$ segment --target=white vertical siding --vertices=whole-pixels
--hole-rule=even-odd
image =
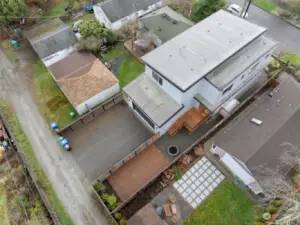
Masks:
[[[163,90],[177,102],[177,103],[182,104],[183,102],[183,92],[176,87],[168,81],[161,76],[159,77],[161,77],[163,81],[162,85],[159,85],[161,88]],[[157,81],[153,79],[152,74],[152,70],[149,66],[145,65],[145,73],[152,79],[156,82],[158,82]]]
[[[93,108],[103,102],[110,98],[116,94],[120,92],[119,82],[111,87],[99,93],[76,107],[76,111],[77,111],[79,115],[81,115],[87,112],[88,112],[89,109]]]
[[[93,5],[94,13],[94,14],[96,18],[99,22],[104,23],[105,27],[111,29],[113,29],[112,25],[105,13],[103,11],[101,7],[96,5],[94,7]]]

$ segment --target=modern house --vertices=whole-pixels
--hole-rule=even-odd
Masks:
[[[69,101],[80,115],[81,115],[120,92],[119,82],[116,78],[102,62],[92,54],[88,53],[83,53],[75,52],[48,67],[49,70],[53,77],[64,93]]]
[[[108,0],[110,1],[105,1],[101,3],[94,5],[94,13],[96,18],[99,22],[104,23],[106,27],[111,29],[116,30],[120,29],[122,25],[126,24],[129,21],[137,18],[158,8],[161,7],[162,2],[159,0]]]
[[[300,142],[299,137],[300,111],[300,98],[298,97],[300,93],[300,87],[298,82],[294,78],[290,77],[282,81],[279,86],[272,91],[264,95],[250,105],[237,117],[220,131],[206,143],[207,148],[210,148],[213,153],[219,156],[221,162],[246,186],[252,190],[255,194],[259,194],[263,192],[259,182],[268,175],[261,173],[267,168],[285,175],[290,171],[291,165],[282,164],[281,157],[284,151],[284,147],[285,143],[289,143],[299,147]],[[254,123],[257,121],[261,121],[261,123]]]
[[[141,17],[139,21],[143,30],[149,31],[155,35],[156,39],[154,43],[156,47],[157,47],[175,37],[189,28],[195,24],[189,20],[182,15],[176,12],[167,6],[163,7],[158,9]]]
[[[163,134],[167,132],[169,128],[177,122],[183,114],[190,110],[199,110],[203,108],[209,111],[211,115],[217,114],[223,105],[243,94],[259,81],[261,71],[271,60],[271,55],[276,46],[275,42],[263,35],[266,29],[235,16],[225,11],[221,10],[183,32],[141,58],[145,63],[145,72],[139,77],[124,88],[125,94],[125,99],[134,112],[152,132]]]
[[[46,66],[49,66],[54,63],[62,59],[77,49],[73,46],[76,42],[76,37],[70,27],[66,25],[58,18],[54,18],[45,22],[42,22],[29,29],[24,32],[25,37],[27,38],[35,51]]]

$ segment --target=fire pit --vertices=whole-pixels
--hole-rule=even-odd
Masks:
[[[177,147],[178,146],[172,145],[168,147],[168,154],[171,156],[175,156],[179,154],[179,148]]]

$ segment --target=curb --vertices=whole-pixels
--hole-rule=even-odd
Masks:
[[[283,18],[279,16],[274,14],[258,5],[255,3],[250,3],[253,5],[268,13],[269,14],[270,14],[281,19],[281,20],[294,27],[295,27],[295,28],[300,30],[300,27],[299,27],[296,25]]]

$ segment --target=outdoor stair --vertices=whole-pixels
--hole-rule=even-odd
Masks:
[[[178,133],[179,130],[183,127],[185,120],[186,119],[182,116],[178,118],[173,125],[169,128],[168,133],[170,136],[173,136]]]
[[[184,126],[188,131],[192,133],[193,132],[204,122],[208,119],[209,115],[209,112],[205,107],[201,106],[198,108],[192,108],[186,112],[180,117],[176,120],[174,124],[169,128],[168,133],[171,136],[173,136],[178,133],[180,129]]]

